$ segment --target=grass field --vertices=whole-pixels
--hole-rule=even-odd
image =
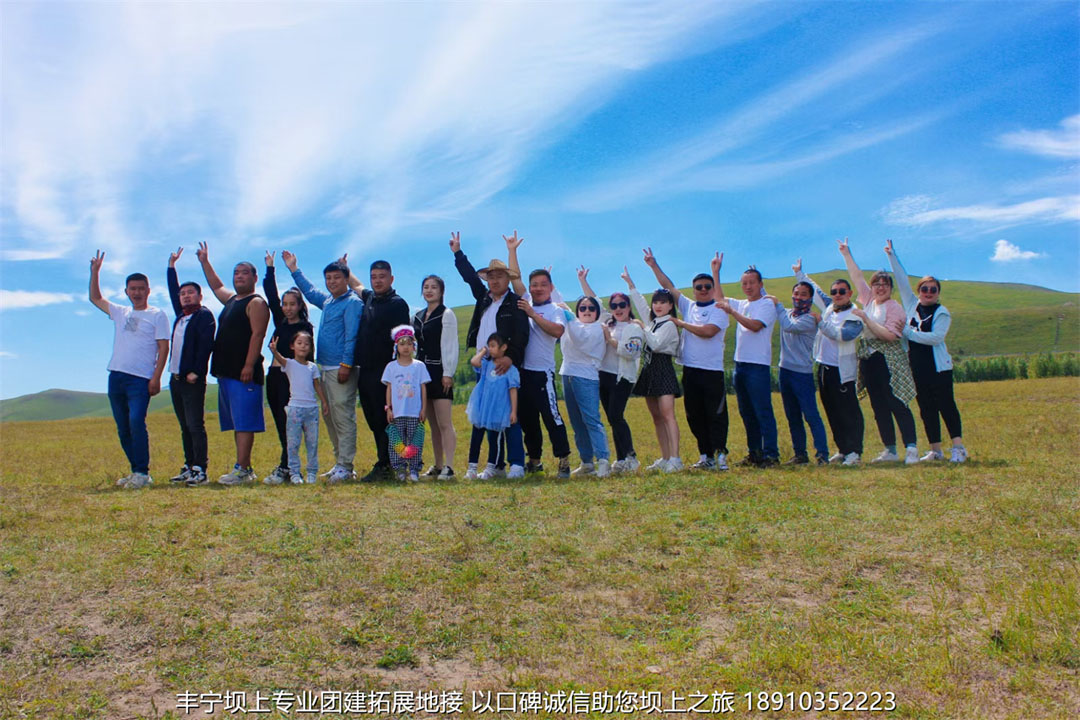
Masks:
[[[176,691],[454,689],[476,689],[716,692],[894,691],[898,708],[889,716],[909,718],[1060,718],[1080,716],[1080,504],[1078,500],[1080,380],[1062,378],[957,385],[971,462],[963,466],[827,468],[594,479],[288,487],[172,488],[164,480],[182,463],[176,421],[166,414],[151,416],[154,487],[129,493],[112,486],[125,464],[110,419],[3,424],[0,494],[0,718],[122,718],[175,716]],[[657,448],[642,400],[629,408],[639,455],[651,460]],[[230,461],[230,436],[211,432],[212,471],[218,475]],[[270,470],[277,452],[273,436],[260,436],[256,446],[256,470]],[[731,454],[743,455],[742,424],[732,415]],[[867,406],[867,455],[880,450]],[[682,457],[693,457],[692,438],[683,424]],[[370,439],[362,436],[362,462],[371,463]],[[791,450],[781,422],[781,454]],[[464,441],[454,466],[464,469]],[[331,462],[324,436],[323,465]]]

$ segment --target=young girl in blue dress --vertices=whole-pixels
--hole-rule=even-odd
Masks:
[[[506,339],[496,333],[491,333],[486,345],[470,360],[472,366],[480,369],[478,382],[471,394],[467,408],[467,416],[473,426],[465,479],[490,479],[499,476],[498,463],[499,435],[503,433],[509,457],[524,457],[521,429],[517,422],[517,396],[520,385],[520,376],[517,368],[512,366],[502,375],[496,374],[495,361],[504,356],[508,346]],[[477,471],[481,446],[485,433],[488,438],[488,464],[482,472]],[[520,469],[516,465],[511,471]]]

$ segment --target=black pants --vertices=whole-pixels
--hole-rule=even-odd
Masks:
[[[385,410],[386,404],[386,387],[381,380],[383,369],[361,369],[358,378],[358,392],[360,402],[366,422],[372,433],[377,453],[379,466],[389,468],[390,462],[388,439],[386,432],[388,423]]]
[[[617,460],[623,460],[631,456],[636,456],[630,428],[624,416],[626,406],[633,389],[633,384],[627,380],[619,380],[616,374],[600,371],[599,376],[599,391],[600,401],[610,425],[614,442]]]
[[[894,395],[890,383],[891,375],[883,353],[876,352],[869,357],[860,360],[860,367],[867,390],[882,443],[887,446],[896,446],[896,436],[893,420],[894,416],[905,446],[917,444],[917,438],[914,418],[910,408]]]
[[[920,413],[928,440],[932,444],[941,442],[941,427],[940,420],[943,418],[951,438],[962,437],[961,418],[954,399],[952,370],[938,372],[932,368],[916,368],[914,364],[912,368]]]
[[[864,419],[857,397],[857,392],[854,380],[845,383],[841,382],[839,368],[819,363],[817,367],[817,377],[821,402],[831,429],[834,441],[840,453],[846,455],[853,452],[861,455],[863,451]]]
[[[287,420],[285,408],[289,401],[290,389],[288,377],[280,367],[271,366],[266,375],[265,381],[267,402],[274,421],[281,447],[281,453],[279,463],[280,468],[288,469],[288,458],[286,434],[286,426]]]
[[[684,407],[688,424],[697,442],[699,454],[711,457],[717,452],[728,454],[727,444],[729,421],[724,371],[684,367],[683,376]]]
[[[189,468],[198,467],[205,471],[208,463],[208,446],[204,420],[204,411],[206,387],[205,379],[190,384],[186,380],[173,377],[170,381],[170,391],[173,407],[181,428],[183,450],[186,464]]]
[[[552,446],[552,452],[557,459],[569,456],[570,452],[567,430],[558,408],[552,372],[527,370],[520,370],[521,386],[519,390],[518,418],[523,434],[526,451],[530,460],[538,462],[542,460],[543,450],[543,437],[541,429],[541,418],[547,430]]]

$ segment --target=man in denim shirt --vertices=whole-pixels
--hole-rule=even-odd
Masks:
[[[333,483],[355,479],[354,462],[356,451],[356,408],[358,372],[353,365],[354,352],[364,304],[359,295],[351,290],[348,283],[350,270],[343,260],[334,261],[324,268],[324,279],[329,295],[315,287],[298,268],[296,256],[288,251],[282,251],[282,258],[292,275],[297,286],[308,301],[322,310],[322,314],[317,335],[316,359],[329,403],[329,421],[326,425],[335,456],[335,465],[326,475],[328,482]]]

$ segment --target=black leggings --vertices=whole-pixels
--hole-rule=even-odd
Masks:
[[[896,435],[893,423],[894,416],[905,446],[912,446],[918,443],[914,418],[910,408],[894,395],[890,383],[891,375],[883,353],[875,352],[869,357],[860,360],[860,367],[868,393],[881,440],[885,446],[896,446]]]
[[[839,368],[830,365],[818,364],[817,369],[817,378],[822,405],[839,452],[844,455],[854,452],[861,455],[863,451],[864,419],[858,399],[854,381],[841,382]]]
[[[622,460],[632,456],[636,456],[633,443],[630,427],[624,416],[625,409],[633,389],[633,383],[625,379],[619,380],[616,374],[599,371],[599,395],[601,404],[611,427],[616,453],[616,460]]]
[[[933,445],[942,441],[940,419],[944,420],[951,438],[962,437],[962,428],[960,415],[954,399],[952,370],[939,372],[931,370],[918,369],[913,365],[913,376],[917,392],[917,400],[928,441]]]
[[[709,370],[684,366],[683,373],[684,408],[688,424],[697,442],[699,454],[711,457],[717,452],[728,454],[727,444],[729,423],[729,417],[726,399],[725,376],[723,370]]]
[[[290,387],[288,377],[281,368],[272,365],[266,375],[265,381],[267,402],[273,418],[281,447],[281,452],[279,464],[280,468],[288,469],[288,458],[286,434],[286,426],[287,420],[285,408],[289,401],[290,393]]]

